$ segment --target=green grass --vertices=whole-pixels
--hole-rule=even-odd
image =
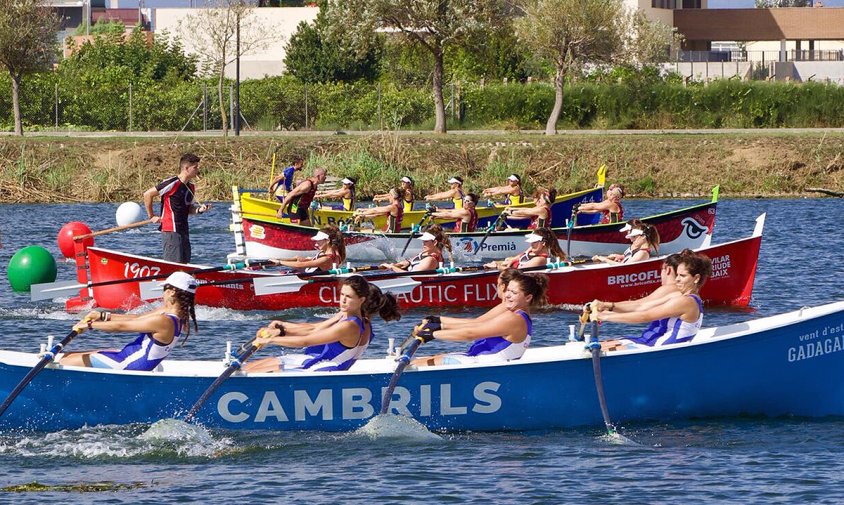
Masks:
[[[277,152],[276,174],[297,153],[306,157],[306,176],[316,167],[325,167],[331,177],[356,176],[360,199],[396,186],[403,175],[414,177],[419,195],[446,189],[448,178],[458,174],[466,178],[466,190],[477,192],[486,187],[502,185],[509,173],[521,174],[526,192],[531,193],[537,186],[554,187],[564,193],[594,186],[596,169],[602,164],[608,165],[608,183],[619,182],[625,185],[629,195],[655,197],[679,194],[707,196],[710,188],[720,183],[724,197],[795,194],[807,186],[842,191],[844,171],[833,168],[843,165],[844,133],[745,132],[737,134],[695,135],[567,135],[551,136],[521,133],[444,135],[409,133],[394,130],[360,135],[307,134],[230,137],[227,142],[219,138],[78,138],[58,137],[0,138],[0,201],[99,201],[138,200],[144,190],[176,172],[179,154],[192,151],[203,157],[202,174],[197,183],[200,200],[230,200],[231,185],[260,189],[268,185],[272,152]]]

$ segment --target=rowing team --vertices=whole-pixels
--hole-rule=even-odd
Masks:
[[[246,364],[243,370],[255,373],[288,370],[332,371],[349,369],[364,353],[374,338],[372,318],[376,316],[388,321],[400,319],[398,302],[392,294],[384,293],[360,275],[342,279],[338,312],[328,319],[315,323],[297,323],[278,319],[257,331],[254,343],[259,348],[269,344],[303,349],[300,353],[260,359]],[[531,311],[544,304],[548,277],[541,274],[528,274],[509,268],[500,273],[498,283],[499,304],[477,318],[460,318],[435,315],[427,316],[414,328],[412,336],[423,342],[435,340],[472,342],[467,351],[414,359],[415,366],[475,363],[505,362],[520,359],[530,343],[533,333]],[[91,311],[73,328],[77,334],[90,330],[113,332],[138,332],[138,337],[120,350],[103,350],[66,353],[60,362],[65,365],[124,370],[153,370],[170,354],[178,340],[186,341],[190,331],[190,321],[198,332],[193,301],[198,282],[186,272],[175,272],[167,278],[164,285],[163,306],[141,314],[116,314],[105,311]],[[665,258],[661,271],[662,285],[644,299],[622,302],[593,301],[588,306],[594,320],[630,323],[651,323],[640,336],[602,342],[604,350],[661,346],[687,342],[694,338],[702,324],[703,308],[698,292],[711,271],[710,259],[689,250]]]
[[[312,238],[316,252],[312,257],[295,256],[291,258],[270,260],[276,264],[292,268],[300,268],[310,272],[322,271],[327,272],[346,262],[346,253],[343,235],[337,226],[329,225],[321,228]],[[554,232],[546,227],[541,227],[526,235],[525,240],[527,247],[521,254],[485,264],[485,268],[494,269],[539,267],[549,262],[568,262],[568,257],[562,249]],[[422,250],[414,256],[395,262],[381,263],[380,268],[397,272],[425,271],[434,269],[445,262],[445,254],[453,261],[452,245],[445,230],[438,224],[431,226],[416,239],[422,241]],[[614,264],[629,263],[647,260],[654,254],[658,254],[660,241],[657,229],[653,226],[635,219],[628,222],[621,230],[631,242],[630,247],[622,254],[599,255],[593,256],[591,260]]]
[[[285,217],[293,219],[299,224],[311,226],[309,209],[319,198],[336,198],[341,200],[343,210],[354,211],[354,222],[360,223],[361,219],[386,216],[385,232],[396,233],[401,231],[404,214],[413,210],[414,200],[414,182],[409,176],[402,177],[399,187],[393,188],[387,193],[373,196],[373,201],[387,201],[386,205],[370,208],[356,208],[356,179],[349,177],[342,179],[342,188],[335,190],[317,191],[318,185],[326,182],[326,169],[316,168],[312,177],[305,179],[292,188],[288,184],[287,191],[276,197],[282,202],[277,214],[279,218]],[[481,194],[487,198],[502,196],[507,207],[499,217],[530,218],[529,230],[544,227],[551,223],[551,208],[556,198],[556,189],[537,188],[533,195],[535,207],[508,207],[512,205],[520,205],[528,201],[521,184],[521,177],[516,174],[510,174],[505,185],[483,189]],[[455,221],[454,232],[476,232],[478,220],[477,206],[480,196],[463,190],[463,179],[457,175],[449,179],[450,189],[425,196],[426,201],[449,200],[453,202],[453,209],[438,210],[434,207],[429,207],[428,217]],[[617,222],[623,219],[623,208],[620,200],[624,195],[623,187],[615,183],[608,188],[606,198],[601,202],[582,204],[578,212],[599,212],[603,214],[601,223]],[[270,187],[271,193],[279,188],[282,182],[287,183],[282,174]],[[296,164],[286,169],[287,177],[292,178]],[[297,168],[301,169],[301,158]]]

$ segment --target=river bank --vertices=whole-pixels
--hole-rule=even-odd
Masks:
[[[462,175],[471,191],[502,184],[509,173],[520,173],[528,191],[538,186],[552,186],[566,192],[594,185],[594,173],[601,164],[608,165],[608,181],[623,183],[632,197],[707,197],[713,185],[720,185],[724,197],[781,197],[820,196],[805,189],[824,188],[838,193],[844,190],[844,132],[751,130],[741,132],[716,133],[572,134],[549,137],[525,132],[439,134],[380,132],[350,135],[329,133],[250,135],[237,138],[191,137],[180,135],[147,137],[107,136],[0,138],[0,202],[95,202],[139,200],[143,190],[176,173],[179,154],[192,151],[204,159],[197,190],[202,200],[229,200],[232,185],[257,189],[268,186],[275,152],[277,173],[296,154],[306,157],[307,167],[324,166],[333,176],[357,178],[360,198],[385,191],[405,174],[414,178],[421,193],[445,189],[449,176]]]

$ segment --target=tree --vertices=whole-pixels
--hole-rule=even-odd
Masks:
[[[671,28],[646,18],[641,11],[627,12],[622,0],[523,0],[520,5],[523,16],[516,21],[516,29],[518,38],[538,56],[552,62],[554,66],[555,103],[546,124],[545,133],[550,136],[556,133],[556,125],[562,110],[565,80],[575,71],[588,64],[601,64],[633,62],[648,63],[666,59],[669,49],[679,40]]]
[[[234,62],[239,57],[265,48],[275,37],[270,27],[263,24],[254,14],[255,7],[242,0],[208,0],[205,8],[187,15],[178,26],[182,37],[191,41],[199,56],[200,72],[205,75],[217,76],[217,91],[224,137],[228,135],[228,115],[226,109],[224,93],[225,73],[226,66]],[[239,55],[236,46],[236,35],[239,27],[240,33],[240,48]]]
[[[390,32],[408,43],[421,46],[431,54],[434,63],[432,85],[435,107],[435,133],[446,133],[445,108],[443,97],[444,69],[444,56],[448,48],[467,44],[474,34],[492,29],[507,19],[504,0],[329,0],[328,11],[332,32],[346,34],[358,48],[364,48],[372,42],[376,29]]]
[[[56,38],[59,28],[59,20],[49,7],[43,6],[39,0],[0,0],[0,62],[11,75],[15,132],[18,136],[23,134],[20,106],[20,92],[23,76],[49,67],[56,55]]]
[[[673,55],[677,54],[681,48],[684,37],[674,28],[658,21],[651,20],[642,10],[637,9],[626,15],[627,25],[625,43],[626,49],[623,54],[627,64],[645,64],[666,62]]]
[[[320,11],[314,23],[301,22],[285,48],[285,67],[287,71],[301,81],[312,83],[335,82],[352,82],[362,79],[372,81],[378,78],[383,47],[382,37],[378,37],[361,54],[354,50],[343,35],[333,36],[329,33],[325,2],[320,5]]]

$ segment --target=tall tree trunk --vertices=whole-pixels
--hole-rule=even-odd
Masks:
[[[225,66],[224,65],[218,76],[218,86],[217,86],[220,111],[222,124],[223,136],[227,138],[228,128],[228,117],[226,109],[226,102],[224,98],[224,89],[223,91]]]
[[[435,64],[433,78],[433,91],[435,103],[435,122],[434,133],[446,133],[446,124],[445,107],[443,97],[443,82],[444,76],[443,53],[440,47],[434,54]]]
[[[15,135],[23,136],[22,124],[20,106],[20,96],[19,98],[21,80],[21,76],[17,75],[13,72],[10,72],[12,84],[13,109],[15,126]]]
[[[547,135],[554,135],[557,133],[556,126],[562,109],[564,93],[563,92],[563,87],[565,75],[565,67],[558,65],[555,76],[555,103],[546,124],[545,133]]]

